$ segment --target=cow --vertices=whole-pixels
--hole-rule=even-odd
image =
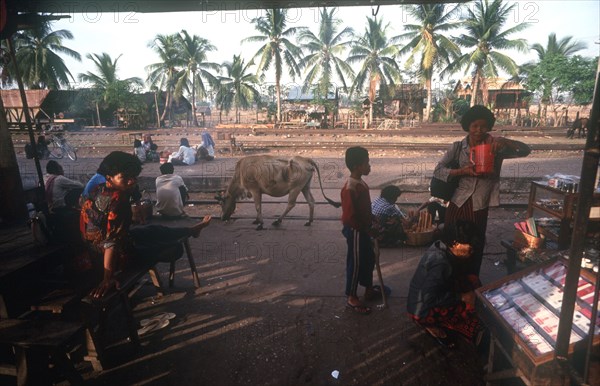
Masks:
[[[573,139],[575,134],[575,131],[578,130],[578,138],[582,138],[581,137],[586,135],[586,131],[589,127],[589,118],[580,118],[577,116],[571,128],[567,130],[567,138],[569,138]]]
[[[261,206],[262,194],[277,197],[288,195],[288,204],[283,213],[271,224],[275,226],[280,225],[283,219],[295,205],[298,196],[301,191],[309,206],[309,220],[303,225],[310,226],[313,220],[315,200],[310,191],[310,186],[314,171],[317,171],[321,191],[327,202],[337,208],[341,207],[339,203],[335,202],[326,197],[322,186],[319,169],[317,165],[312,159],[296,156],[290,159],[285,159],[267,155],[255,155],[242,158],[236,164],[234,175],[228,186],[224,196],[218,197],[222,207],[222,220],[229,220],[236,207],[236,201],[244,196],[253,198],[257,213],[257,217],[253,224],[258,224],[257,230],[263,229],[263,220]]]

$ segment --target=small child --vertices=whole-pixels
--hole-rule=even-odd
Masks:
[[[371,203],[368,185],[363,181],[361,177],[369,174],[371,170],[368,151],[362,146],[347,148],[345,155],[345,162],[351,174],[341,191],[343,234],[347,241],[346,289],[347,301],[346,306],[357,313],[366,315],[371,312],[371,308],[366,306],[361,303],[357,294],[358,283],[365,287],[365,299],[370,300],[382,295],[372,285],[373,279],[372,274],[375,264],[375,257],[372,242],[369,234],[372,224]]]
[[[146,161],[146,152],[140,140],[135,138],[134,143],[134,154],[142,163]]]
[[[396,185],[389,185],[382,188],[380,197],[374,200],[372,204],[373,226],[376,230],[378,243],[380,247],[392,247],[401,245],[406,239],[406,233],[404,232],[403,223],[407,222],[408,216],[397,207],[396,202],[402,192]]]

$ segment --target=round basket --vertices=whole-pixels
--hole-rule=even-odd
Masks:
[[[412,246],[422,246],[427,245],[433,242],[434,240],[435,229],[424,232],[407,232],[406,234],[407,238],[405,244]]]

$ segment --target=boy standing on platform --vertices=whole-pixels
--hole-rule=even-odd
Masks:
[[[347,241],[346,289],[347,301],[346,306],[357,313],[365,315],[371,313],[371,308],[366,306],[361,303],[357,294],[357,288],[359,284],[365,287],[365,300],[371,300],[382,294],[372,287],[372,274],[375,264],[375,259],[373,247],[369,232],[372,224],[371,203],[369,188],[362,178],[370,173],[369,154],[365,148],[358,146],[347,149],[345,155],[345,163],[351,173],[341,191],[343,234]]]

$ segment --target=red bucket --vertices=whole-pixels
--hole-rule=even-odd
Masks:
[[[492,151],[492,144],[481,144],[471,148],[470,158],[471,162],[475,165],[475,172],[479,174],[488,174],[493,173],[494,169],[494,155]]]

